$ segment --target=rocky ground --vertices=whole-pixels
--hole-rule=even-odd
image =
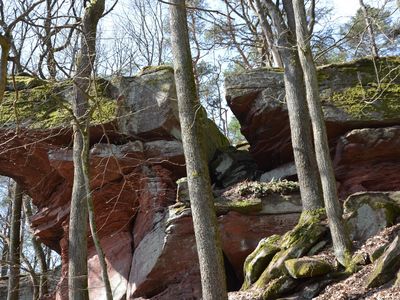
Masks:
[[[369,264],[358,268],[359,270],[351,275],[343,279],[330,284],[323,289],[318,296],[311,298],[317,300],[353,300],[357,299],[374,300],[396,300],[400,299],[400,286],[395,286],[394,279],[381,286],[376,288],[367,288],[366,285],[367,280],[375,268],[375,264]],[[358,255],[366,257],[370,254],[376,252],[377,250],[390,244],[400,232],[400,223],[396,224],[383,230],[376,235],[370,238],[363,244],[354,242],[355,251],[354,255]],[[234,292],[229,293],[229,300],[255,300],[262,299],[261,292],[255,289],[249,289],[251,290]],[[327,247],[318,257],[323,258],[331,262],[334,257],[331,247]],[[312,299],[296,295],[290,296],[278,298],[281,300],[293,300]]]
[[[389,300],[395,300],[400,299],[400,287],[395,287],[393,280],[377,288],[366,288],[365,286],[368,278],[374,269],[375,265],[371,264],[363,267],[363,268],[346,279],[326,287],[322,293],[314,299],[321,300],[330,300],[334,299],[341,300],[359,299],[380,300],[386,299]],[[367,240],[367,242],[359,248],[356,253],[372,253],[381,247],[390,243],[400,232],[400,224],[395,225],[385,229],[375,236]]]

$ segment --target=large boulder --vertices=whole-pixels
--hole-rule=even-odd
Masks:
[[[171,207],[164,212],[158,213],[153,220],[153,226],[149,232],[143,237],[141,241],[135,244],[135,250],[132,261],[127,292],[128,299],[141,296],[150,298],[164,291],[169,285],[183,282],[175,292],[174,299],[182,299],[182,295],[191,291],[193,297],[200,297],[200,278],[196,248],[190,210]],[[190,275],[190,280],[184,281]]]
[[[290,275],[292,277],[296,279],[301,278],[307,278],[319,276],[324,275],[331,272],[335,270],[335,266],[325,260],[311,257],[304,257],[291,259],[285,261],[285,265],[286,269]]]
[[[318,74],[321,98],[329,138],[331,146],[335,145],[337,137],[352,129],[358,128],[384,126],[400,124],[400,107],[398,103],[399,91],[398,86],[400,82],[398,58],[385,57],[376,60],[364,59],[349,63],[325,66],[318,69]],[[292,155],[289,123],[284,91],[283,72],[278,69],[267,69],[263,68],[230,75],[225,78],[226,95],[229,106],[241,124],[241,131],[250,144],[250,152],[262,170],[270,170],[282,164],[292,161]],[[377,76],[381,79],[377,82]]]
[[[195,299],[200,298],[201,287],[196,247],[190,208],[181,202],[176,203],[165,210],[157,213],[152,220],[151,228],[138,243],[135,243],[127,294],[131,298],[139,297],[167,299],[185,299],[185,295],[190,295]],[[243,279],[242,267],[245,259],[256,247],[259,240],[266,234],[282,234],[294,226],[297,222],[299,214],[262,215],[246,214],[231,211],[220,215],[217,219],[220,227],[222,247],[225,258],[225,267],[234,271],[227,280],[239,282]],[[174,291],[169,288],[175,286]]]
[[[400,214],[400,206],[390,197],[390,193],[376,192],[364,192],[362,193],[357,193],[350,196],[344,203],[344,212],[346,216],[346,223],[351,239],[364,242],[369,238],[375,235],[385,228],[394,224],[396,219]]]
[[[144,137],[168,137],[177,139],[181,138],[178,108],[176,97],[176,90],[174,82],[174,72],[171,66],[147,67],[135,77],[121,77],[113,82],[118,88],[119,95],[118,97],[119,101],[118,114],[119,114],[118,123],[121,132],[130,135],[138,135]]]
[[[118,127],[120,132],[127,135],[136,136],[147,139],[166,139],[181,140],[178,106],[174,77],[174,71],[172,67],[168,66],[159,66],[155,67],[148,67],[144,69],[137,75],[133,77],[122,77],[112,81],[117,88],[114,92],[118,100]],[[219,130],[215,123],[205,117],[204,129],[207,134],[207,139],[206,148],[208,160],[212,159],[217,149],[225,149],[229,147],[229,141]],[[198,113],[205,115],[206,113],[204,109],[199,109]]]

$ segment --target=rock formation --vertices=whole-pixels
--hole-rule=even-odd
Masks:
[[[136,77],[115,79],[112,83],[99,79],[91,94],[96,96],[90,102],[95,111],[90,132],[90,146],[91,187],[99,236],[108,264],[108,271],[115,299],[181,299],[200,296],[200,279],[190,210],[187,203],[176,203],[176,180],[185,175],[184,161],[178,120],[172,69],[168,67],[148,68]],[[17,87],[19,91],[14,110],[15,94],[10,86],[6,93],[5,102],[0,109],[1,135],[0,154],[0,174],[14,178],[21,184],[38,209],[31,221],[35,233],[41,241],[61,254],[62,264],[61,280],[57,289],[57,299],[67,299],[68,241],[68,218],[73,175],[70,106],[71,86],[69,82],[53,83],[19,76]],[[246,256],[256,247],[259,240],[266,234],[283,233],[295,225],[301,210],[300,200],[295,191],[285,196],[275,195],[260,195],[252,199],[242,200],[237,197],[222,196],[223,190],[219,195],[218,211],[224,252],[230,287],[234,289],[240,286],[243,274],[242,266]],[[91,299],[101,299],[104,295],[98,259],[89,235],[89,289]],[[210,161],[218,149],[222,156],[229,144],[212,121],[206,123],[209,140],[207,153]],[[242,153],[238,161],[252,160]],[[248,173],[254,172],[254,161],[253,166]],[[231,149],[232,158],[236,153]],[[290,208],[286,213],[285,206]]]
[[[108,264],[108,271],[115,299],[195,299],[200,297],[200,280],[189,202],[184,180],[185,170],[172,69],[168,67],[152,67],[131,78],[119,78],[111,81],[99,80],[91,91],[90,105],[93,109],[90,146],[91,182],[97,225],[101,242]],[[289,181],[272,181],[283,178],[294,178],[287,111],[284,101],[283,76],[280,70],[259,69],[226,78],[228,104],[242,125],[242,131],[250,143],[250,152],[233,149],[211,120],[206,125],[209,139],[207,152],[214,186],[215,202],[221,234],[229,290],[238,290],[246,277],[245,285],[274,281],[271,292],[279,285],[285,289],[297,285],[297,280],[281,272],[286,259],[295,259],[304,254],[316,253],[327,244],[325,224],[304,223],[312,232],[307,237],[306,245],[291,238],[291,234],[284,235],[297,224],[301,209],[297,183]],[[0,174],[14,178],[23,186],[38,210],[31,220],[36,235],[47,245],[62,255],[61,279],[56,290],[57,299],[66,299],[68,260],[68,218],[73,174],[70,106],[71,82],[54,83],[25,77],[17,77],[18,99],[13,86],[9,86],[0,109]],[[320,86],[340,195],[343,199],[356,192],[377,190],[388,191],[398,189],[400,182],[400,107],[398,103],[400,77],[390,70],[398,70],[398,59],[386,58],[377,60],[376,68],[382,79],[377,85],[372,60],[362,60],[349,64],[327,66],[319,70]],[[386,213],[382,207],[375,212],[373,203],[365,204],[361,193],[348,199],[347,205],[353,209],[348,219],[349,224],[362,231],[365,225],[357,216],[366,208],[378,221]],[[89,235],[89,286],[91,299],[102,299],[104,293],[97,256]],[[263,255],[256,254],[247,258],[246,265],[257,267],[247,275],[243,268],[246,258],[258,245],[265,250]],[[259,240],[276,234],[284,237],[270,247],[263,247]],[[393,222],[393,218],[381,220],[375,231]],[[398,194],[380,194],[378,198],[390,198]],[[261,182],[253,182],[264,172]],[[295,260],[294,265],[307,262]],[[301,225],[291,232],[301,231]],[[274,260],[275,253],[281,257]]]
[[[398,57],[387,57],[375,60],[363,59],[349,63],[320,67],[318,71],[320,94],[327,127],[329,141],[335,163],[335,171],[342,199],[354,192],[372,190],[394,190],[399,186],[399,165],[398,144],[400,140],[397,134],[400,121],[399,86],[400,82],[399,69],[400,62]],[[289,162],[293,162],[290,138],[290,131],[285,98],[282,69],[258,69],[228,76],[225,82],[228,104],[242,126],[241,131],[250,144],[250,152],[257,163],[259,168],[267,172],[264,177],[269,179],[273,176],[286,177],[294,176]]]

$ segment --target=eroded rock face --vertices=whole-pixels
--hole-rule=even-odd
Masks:
[[[190,209],[176,202],[176,180],[186,175],[182,146],[180,139],[171,68],[144,71],[140,76],[120,80],[117,86],[110,86],[105,81],[100,83],[108,90],[102,97],[107,115],[96,119],[90,130],[90,151],[91,185],[98,233],[106,258],[114,299],[184,299],[200,297],[200,279]],[[62,268],[56,299],[65,300],[68,296],[67,276],[68,268],[68,233],[69,209],[73,177],[72,147],[71,128],[61,129],[55,126],[69,124],[70,116],[62,114],[61,106],[68,103],[68,99],[58,99],[70,95],[70,87],[64,84],[57,86],[57,96],[51,99],[52,107],[41,106],[37,117],[25,112],[31,107],[25,103],[29,100],[36,105],[45,100],[42,96],[52,84],[46,81],[35,84],[32,91],[29,85],[23,85],[22,102],[17,105],[22,111],[20,127],[16,135],[16,120],[8,110],[7,120],[0,119],[0,174],[11,177],[18,181],[32,198],[39,211],[32,218],[33,229],[40,240],[61,254]],[[283,204],[277,206],[265,198],[253,200],[230,199],[217,202],[223,249],[227,267],[237,281],[241,281],[243,260],[256,247],[259,240],[266,235],[277,233],[282,234],[296,223],[301,209],[298,194],[280,198]],[[97,254],[89,235],[88,242],[89,289],[90,299],[101,299],[105,297]],[[215,124],[210,121],[206,124],[208,139],[208,156],[210,160],[218,149],[222,152],[227,146],[227,139],[217,131]],[[288,214],[280,209],[289,203],[292,210]],[[56,119],[47,119],[56,114]],[[13,94],[7,94],[9,100]]]
[[[176,189],[175,181],[186,174],[177,111],[176,96],[172,68],[160,68],[148,70],[133,78],[120,79],[116,87],[104,80],[99,80],[96,86],[96,94],[100,96],[99,109],[93,116],[93,125],[90,129],[90,150],[91,186],[98,232],[108,264],[108,271],[115,299],[122,299],[131,283],[138,285],[149,285],[144,278],[130,278],[135,272],[131,269],[133,254],[144,241],[149,239],[155,222],[160,214],[165,214],[169,205],[175,203]],[[63,264],[57,299],[67,299],[66,281],[68,266],[68,233],[69,207],[73,178],[72,141],[70,125],[71,115],[62,107],[70,105],[71,86],[67,83],[53,83],[29,78],[21,78],[20,102],[16,102],[16,109],[19,113],[18,119],[7,103],[13,99],[12,89],[6,92],[4,105],[1,106],[0,126],[0,174],[11,177],[18,181],[32,198],[39,211],[32,218],[33,229],[40,240],[61,254]],[[98,259],[90,236],[88,240],[89,286],[91,299],[101,299],[104,295]],[[207,132],[210,137],[208,151],[210,158],[219,149],[227,146],[227,139],[215,128]],[[65,130],[56,126],[64,126]]]
[[[164,66],[144,69],[140,75],[129,78],[123,77],[113,82],[118,86],[120,106],[119,107],[119,113],[120,117],[118,121],[119,128],[121,132],[129,135],[139,135],[145,137],[152,138],[156,137],[165,139],[165,137],[180,139],[180,128],[173,69],[166,66]]]
[[[348,131],[355,128],[386,126],[400,123],[400,107],[397,100],[399,95],[398,86],[400,76],[390,76],[393,72],[397,74],[398,58],[382,58],[377,61],[377,67],[381,79],[385,78],[382,83],[385,88],[378,90],[376,82],[376,73],[372,60],[365,59],[350,63],[323,67],[318,70],[321,97],[330,144],[334,146],[338,137]],[[283,74],[280,70],[257,69],[225,77],[225,85],[228,104],[241,124],[241,131],[250,144],[250,152],[262,170],[270,170],[285,163],[292,161],[292,155],[289,124],[284,92]]]
[[[154,219],[150,230],[138,244],[135,243],[135,250],[133,256],[127,294],[129,299],[135,299],[139,296],[154,299],[186,299],[184,295],[189,295],[191,299],[200,299],[201,293],[200,275],[192,221],[190,209],[185,207],[182,203],[178,203],[157,214]],[[226,259],[226,268],[233,268],[235,280],[240,283],[243,279],[243,266],[245,258],[256,248],[258,241],[267,235],[278,233],[282,234],[292,228],[298,221],[300,213],[273,215],[248,215],[235,212],[229,212],[218,217],[218,221],[221,235],[222,249]],[[177,289],[171,289],[174,285]]]
[[[394,126],[392,127],[356,129],[349,132],[340,138],[335,152],[334,163],[335,172],[337,180],[340,183],[339,188],[340,197],[344,198],[353,193],[363,191],[385,191],[398,190],[400,185],[400,126]]]
[[[118,127],[120,132],[132,136],[136,136],[150,140],[181,140],[178,106],[176,91],[174,80],[174,72],[171,66],[159,66],[157,67],[148,67],[144,69],[136,76],[127,78],[123,77],[113,81],[118,90],[113,92],[118,99]],[[205,148],[209,162],[213,158],[215,151],[219,149],[224,149],[229,147],[229,142],[227,138],[221,134],[216,124],[207,118],[204,125],[208,141]],[[200,109],[197,113],[206,114],[205,109]]]

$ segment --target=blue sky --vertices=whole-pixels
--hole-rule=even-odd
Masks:
[[[359,1],[357,0],[327,0],[329,1],[328,3],[332,5],[334,8],[337,16],[340,17],[346,17],[353,16],[359,7]]]

